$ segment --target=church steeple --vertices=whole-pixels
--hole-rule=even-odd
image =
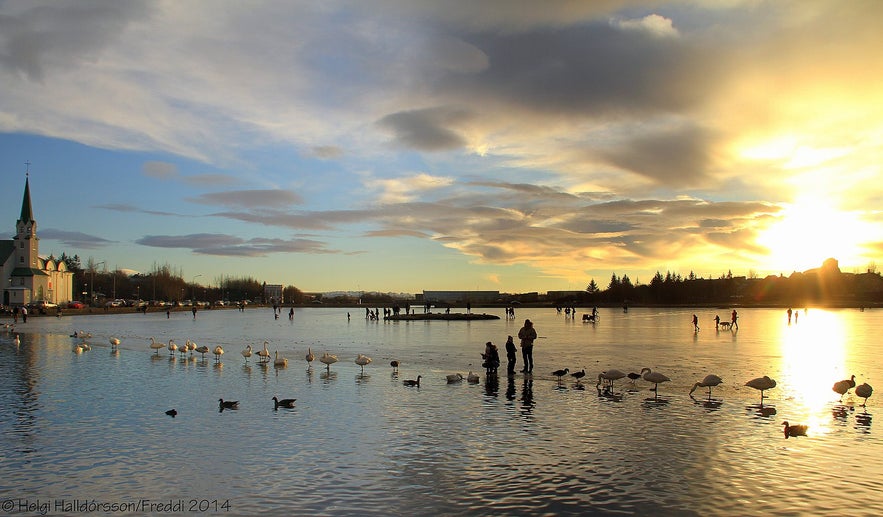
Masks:
[[[26,175],[26,182],[23,199],[20,218],[19,221],[21,223],[26,223],[34,221],[31,203],[29,188],[29,180]]]

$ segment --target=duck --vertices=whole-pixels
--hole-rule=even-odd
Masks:
[[[552,375],[556,376],[558,379],[559,384],[561,382],[561,378],[569,372],[569,368],[564,368],[566,369],[560,369],[552,372]]]
[[[318,360],[326,365],[327,370],[330,371],[330,365],[339,361],[336,355],[329,354],[328,352],[325,352],[322,357]]]
[[[751,387],[760,391],[761,393],[761,404],[764,398],[764,391],[774,388],[777,384],[775,380],[767,376],[756,378],[746,382],[745,386]]]
[[[446,375],[446,379],[448,384],[461,382],[464,378],[462,374],[458,373],[454,373],[456,374],[450,374]]]
[[[311,348],[308,347],[308,352],[305,357],[305,361],[306,360],[308,364],[308,368],[309,368],[313,367],[311,363],[315,360],[315,355],[312,353]]]
[[[238,407],[239,401],[225,401],[221,398],[219,398],[219,407],[221,410],[226,409],[238,409]]]
[[[357,358],[355,359],[355,363],[361,367],[362,374],[363,372],[364,374],[364,366],[369,364],[373,361],[372,360],[371,358],[367,356],[362,354],[358,354]]]
[[[467,381],[470,383],[475,384],[479,382],[479,375],[471,371],[469,371],[467,377]]]
[[[287,359],[280,355],[278,351],[275,351],[274,366],[277,367],[286,367],[288,362]]]
[[[209,352],[209,347],[205,345],[203,345],[195,348],[194,350],[202,355],[202,358],[205,359],[205,354]]]
[[[178,347],[176,343],[173,339],[170,339],[167,346],[168,351],[169,349],[170,355],[175,355],[173,354],[177,351]]]
[[[832,390],[840,395],[840,400],[842,400],[842,396],[849,392],[848,391],[856,386],[855,379],[855,375],[852,375],[850,379],[846,379],[835,382],[832,387]]]
[[[245,362],[248,363],[248,359],[252,356],[252,349],[251,345],[247,345],[245,349],[241,351],[241,355],[245,358]]]
[[[218,345],[214,348],[213,353],[215,357],[215,361],[218,362],[220,361],[222,355],[225,353],[222,347],[223,346]]]
[[[420,381],[422,377],[421,375],[418,375],[416,379],[413,380],[409,379],[403,380],[403,385],[406,386],[414,386],[419,387],[420,385]]]
[[[279,407],[288,408],[293,408],[295,403],[296,399],[278,399],[275,395],[272,400],[274,401],[274,409],[278,409]]]
[[[644,367],[641,371],[643,379],[648,382],[654,383],[654,387],[652,390],[658,392],[658,384],[663,382],[667,382],[671,380],[670,378],[663,374],[656,372],[652,372],[650,368]]]
[[[581,371],[574,372],[570,374],[571,376],[575,378],[577,383],[581,382],[582,378],[584,378],[586,374],[584,367]]]
[[[691,389],[689,393],[692,394],[697,388],[702,387],[708,387],[708,396],[710,400],[712,387],[717,386],[723,382],[719,376],[713,374],[709,374],[701,381],[696,382]]]
[[[155,350],[156,354],[158,355],[160,349],[161,349],[165,348],[165,344],[161,342],[157,342],[154,338],[155,337],[151,337],[150,340],[150,348]]]
[[[164,413],[167,415],[172,417],[173,419],[178,413],[175,408],[168,410]]]
[[[264,341],[263,345],[263,349],[257,352],[259,358],[259,362],[264,363],[268,362],[270,356],[268,348],[268,341]]]
[[[866,408],[867,399],[872,395],[873,391],[872,386],[866,383],[863,383],[855,388],[855,395],[859,397],[864,398],[864,402],[861,406]]]
[[[110,339],[109,337],[109,343],[111,344],[112,350],[116,350],[119,345],[120,345],[120,341],[119,339],[115,337],[111,337]]]
[[[803,436],[807,436],[808,425],[799,424],[790,425],[788,421],[783,422],[784,429],[783,429],[785,438]]]
[[[392,360],[391,362],[390,360],[390,365],[393,369],[393,372],[397,374],[400,363],[398,360]]]

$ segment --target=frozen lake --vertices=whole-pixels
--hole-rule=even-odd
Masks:
[[[384,322],[366,321],[363,309],[299,308],[292,319],[259,309],[172,313],[31,318],[16,328],[22,343],[16,347],[10,333],[0,330],[0,498],[4,513],[37,514],[26,505],[48,503],[49,514],[80,513],[57,505],[83,500],[99,513],[150,514],[149,504],[168,504],[173,513],[358,515],[567,514],[830,514],[881,515],[883,447],[872,419],[883,393],[871,397],[866,409],[851,391],[839,401],[832,383],[851,376],[883,389],[879,343],[883,325],[882,311],[799,309],[799,321],[789,325],[784,310],[739,309],[739,331],[714,330],[715,313],[728,322],[730,309],[603,309],[595,326],[547,309],[517,309],[516,320]],[[515,335],[526,317],[536,322],[535,374],[486,378],[479,355],[489,339],[502,349],[507,335]],[[670,376],[655,395],[646,381],[617,380],[611,397],[595,390],[595,377],[604,369],[639,372],[643,366]],[[225,348],[222,361],[155,353],[147,346],[151,337]],[[247,343],[259,350],[264,342],[290,360],[286,369],[244,362],[240,352]],[[778,381],[761,406],[760,393],[743,384],[765,374]],[[691,385],[712,372],[725,380],[709,397],[702,388],[689,397]],[[309,370],[304,358],[309,346],[317,357],[327,350],[341,359],[328,370],[317,360]],[[588,372],[582,390],[568,374],[561,385],[550,372],[563,368]],[[92,351],[72,353],[74,330],[91,332]],[[810,425],[807,437],[784,439],[782,421]],[[480,383],[446,384],[445,374],[479,372]],[[272,397],[297,398],[295,408],[274,410]],[[359,352],[374,358],[363,374],[353,361]],[[217,399],[239,400],[239,409],[219,412]],[[120,353],[111,353],[110,336],[121,339]],[[419,389],[402,385],[422,374]],[[394,358],[402,363],[397,376],[388,364]],[[697,313],[701,330],[694,333],[691,316]],[[172,407],[179,412],[174,419],[164,413]],[[503,309],[486,310],[503,318]]]

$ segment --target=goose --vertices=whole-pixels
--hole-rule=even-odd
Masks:
[[[278,351],[275,351],[274,366],[277,367],[287,367],[287,359],[281,356],[280,355]]]
[[[241,355],[245,358],[245,362],[248,363],[248,359],[252,356],[252,349],[251,345],[247,345],[245,349],[241,351]]]
[[[329,354],[328,352],[325,352],[322,357],[318,360],[326,365],[327,370],[330,371],[330,365],[339,361],[336,355]]]
[[[784,435],[786,439],[790,437],[806,436],[806,434],[809,426],[800,424],[790,425],[788,421],[783,421],[784,430]]]
[[[226,409],[238,409],[238,406],[239,402],[237,401],[225,401],[221,398],[219,398],[219,407],[221,410]]]
[[[272,400],[274,401],[274,409],[278,409],[279,407],[288,408],[293,408],[295,403],[296,399],[278,399],[275,395]]]
[[[202,359],[205,359],[205,354],[209,352],[209,347],[205,345],[201,346],[197,346],[194,350],[202,355]]]
[[[219,345],[218,345],[214,348],[213,353],[215,356],[215,361],[218,362],[220,361],[221,357],[224,353],[224,352],[223,348]]]
[[[776,381],[767,376],[756,378],[751,380],[746,383],[745,386],[751,387],[760,391],[761,393],[761,404],[764,398],[764,391],[774,388],[776,385]]]
[[[175,410],[177,409],[170,409],[165,412],[165,414],[173,418],[179,413]]]
[[[414,380],[409,379],[403,380],[403,385],[406,386],[414,386],[419,387],[420,385],[420,381],[422,377],[421,375],[418,375],[416,379]]]
[[[177,351],[178,347],[174,340],[170,339],[167,346],[168,351],[169,349],[170,355],[175,355],[173,354]]]
[[[566,369],[560,369],[552,372],[552,375],[556,376],[558,379],[559,384],[561,382],[561,378],[569,372],[569,368],[564,368]]]
[[[117,348],[120,344],[120,340],[116,337],[112,337],[108,339],[112,347],[112,350],[116,350]]]
[[[308,347],[308,352],[305,357],[305,359],[308,363],[308,368],[312,367],[311,363],[315,360],[315,355],[312,353],[311,348]]]
[[[612,390],[614,381],[626,377],[625,373],[616,369],[610,369],[600,373],[598,377],[598,386],[602,385],[602,379],[606,381],[607,387]]]
[[[710,400],[711,396],[712,387],[717,386],[723,382],[719,376],[713,374],[709,374],[701,381],[695,383],[691,389],[689,393],[691,394],[699,387],[708,387],[708,397]]]
[[[401,363],[397,360],[393,360],[390,362],[390,366],[393,368],[393,372],[396,373],[398,372],[398,368],[400,364]]]
[[[479,382],[479,375],[471,371],[470,371],[467,376],[467,381],[470,383],[475,384]]]
[[[459,373],[454,373],[456,374],[450,374],[446,375],[447,384],[448,383],[456,383],[460,382],[464,379],[463,375]]]
[[[581,381],[583,377],[585,377],[586,373],[584,368],[580,371],[574,372],[570,374],[571,376],[575,378],[578,385]]]
[[[840,395],[840,399],[842,400],[842,396],[846,394],[852,388],[856,386],[855,380],[855,376],[853,374],[850,379],[841,380],[834,383],[832,387],[832,390]]]
[[[866,383],[863,383],[855,388],[855,392],[856,396],[860,397],[865,399],[861,407],[866,407],[867,399],[872,395],[873,391],[872,386]]]
[[[358,354],[357,358],[355,359],[355,363],[361,367],[362,374],[363,372],[364,374],[364,366],[369,364],[373,361],[372,360],[371,358],[367,356],[362,354]]]
[[[259,358],[259,362],[264,363],[268,362],[270,356],[268,348],[268,341],[264,341],[263,345],[263,349],[257,352]]]
[[[667,382],[671,380],[671,379],[663,374],[656,372],[652,372],[650,368],[642,368],[641,373],[642,373],[642,377],[645,381],[654,383],[654,388],[651,390],[658,392],[658,384],[663,382]]]
[[[157,342],[154,338],[155,337],[151,337],[150,340],[150,348],[155,350],[156,354],[158,355],[160,349],[161,349],[165,348],[165,344],[161,342]]]

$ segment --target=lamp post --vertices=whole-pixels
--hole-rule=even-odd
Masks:
[[[90,305],[95,302],[94,283],[94,276],[95,268],[99,265],[106,265],[106,261],[102,261],[97,263],[92,267],[90,272],[91,276],[90,281],[91,301]]]
[[[195,279],[203,275],[199,274],[198,274],[193,277],[191,284],[191,297],[193,302],[195,302]]]

